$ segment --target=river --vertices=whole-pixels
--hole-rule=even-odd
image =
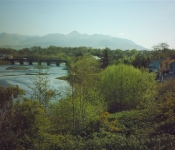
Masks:
[[[36,74],[39,72],[39,68],[38,70],[37,67],[38,63],[31,65],[26,64],[22,65],[18,64],[12,65],[4,65],[0,66],[0,85],[6,87],[9,85],[18,85],[20,88],[25,90],[26,92],[26,96],[28,97],[27,93],[29,93],[30,89],[29,90],[28,85],[30,85],[31,81],[30,76],[31,78],[31,74]],[[69,86],[67,82],[63,80],[55,79],[58,77],[64,76],[68,75],[68,71],[64,68],[66,68],[65,64],[60,64],[60,66],[56,66],[56,64],[52,64],[49,66],[47,66],[46,62],[44,65],[42,62],[42,66],[44,67],[43,71],[47,73],[51,87],[55,88],[55,89],[63,91],[64,90]],[[14,67],[15,68],[24,68],[27,70],[14,70]],[[8,70],[9,67],[13,69],[10,69]]]

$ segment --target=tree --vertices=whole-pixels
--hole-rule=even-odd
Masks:
[[[14,102],[11,108],[11,111],[4,117],[6,117],[4,121],[2,123],[1,121],[0,139],[0,143],[1,149],[7,150],[18,149],[40,149],[40,145],[42,142],[45,133],[46,133],[50,126],[50,124],[47,118],[46,117],[44,108],[40,105],[38,101],[33,101],[25,99],[23,100]]]
[[[17,101],[14,105],[14,115],[13,130],[11,130],[15,133],[16,137],[16,144],[17,148],[15,149],[41,149],[40,146],[41,145],[42,145],[44,137],[44,134],[48,133],[48,131],[50,127],[50,123],[46,115],[44,107],[37,101],[33,101],[26,99],[22,100],[24,101]]]
[[[99,85],[101,90],[101,94],[105,97],[106,102],[108,102],[109,107],[109,111],[114,112],[129,109],[135,108],[143,103],[150,102],[154,99],[156,92],[156,86],[155,75],[153,74],[148,73],[148,71],[142,71],[133,67],[134,66],[123,65],[125,64],[121,64],[114,66],[114,65],[107,68],[103,71],[101,73],[101,80]]]
[[[149,64],[150,64],[150,60],[147,56],[139,54],[137,56],[136,54],[134,61],[133,59],[132,65],[137,68],[143,68],[141,67],[148,68]]]
[[[29,87],[31,90],[30,92],[31,100],[38,100],[45,108],[46,110],[48,106],[50,100],[60,94],[60,93],[51,87],[49,79],[47,73],[45,72],[44,71],[42,66],[38,66],[38,71],[39,71],[37,75],[34,75],[30,77],[31,83],[29,86]]]
[[[101,67],[102,69],[103,67],[103,69],[107,67],[109,64],[109,48],[105,48],[103,51],[102,57],[101,60],[101,64],[102,62]]]
[[[160,43],[157,45],[152,46],[153,49],[156,50],[164,50],[168,49],[169,45],[166,43]]]
[[[87,56],[80,57],[70,69],[70,72],[69,81],[72,87],[71,91],[67,94],[67,98],[61,100],[60,99],[58,103],[52,105],[51,107],[52,117],[51,121],[52,120],[57,128],[56,130],[62,131],[67,132],[65,131],[70,131],[70,129],[74,131],[83,131],[87,124],[101,114],[104,110],[104,103],[103,98],[99,95],[99,91],[96,86],[99,81],[98,72],[99,74],[100,69],[98,60],[89,55]]]
[[[94,101],[98,102],[97,101],[97,99],[94,99],[94,96],[97,96],[96,85],[97,81],[98,83],[97,73],[100,71],[99,64],[98,60],[97,60],[91,56],[88,55],[83,57],[74,64],[74,67],[71,68],[71,79],[70,83],[72,84],[74,90],[72,99],[78,99],[79,103],[80,106],[78,107],[80,108],[79,113],[80,113],[79,120],[80,120],[79,122],[84,122],[82,121],[85,116],[86,109],[86,105],[89,103],[95,103]],[[82,123],[78,123],[80,124]]]
[[[5,88],[2,86],[0,86],[0,133],[2,133],[2,134],[11,130],[12,126],[13,111],[14,99],[19,98],[19,96],[24,95],[22,94],[26,93],[17,86],[10,86],[6,88]],[[1,138],[7,139],[6,138],[5,134],[4,137]]]
[[[50,126],[50,123],[46,115],[45,110],[38,101],[32,101],[27,99],[23,99],[22,95],[26,93],[17,86],[10,86],[6,88],[2,86],[0,86],[0,149],[4,150],[23,149],[41,149],[39,146],[43,144],[44,134],[48,133],[48,130]]]
[[[156,107],[157,113],[156,122],[157,120],[157,132],[162,133],[168,133],[172,135],[175,135],[175,128],[173,124],[175,123],[175,78],[171,78],[171,79],[163,83],[162,84],[159,88],[159,99],[157,101],[158,104],[156,105],[159,107]]]

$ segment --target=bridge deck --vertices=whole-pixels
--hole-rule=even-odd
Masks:
[[[67,64],[67,61],[65,60],[49,59],[39,59],[41,60],[33,59],[20,59],[16,58],[12,59],[6,59],[6,61],[9,61],[13,66],[17,60],[22,66],[24,63],[24,62],[28,62],[30,66],[31,64],[32,66],[33,62],[38,62],[38,65],[41,65],[42,62],[46,62],[48,66],[49,65],[53,62],[58,66],[61,64],[59,63],[63,63],[62,62]]]

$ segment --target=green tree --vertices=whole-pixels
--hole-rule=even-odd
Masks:
[[[136,67],[137,68],[142,68],[140,67],[148,68],[149,64],[150,64],[150,60],[147,56],[138,54],[138,56],[137,54],[134,60],[133,59],[132,65]]]
[[[100,70],[98,60],[90,56],[83,56],[85,57],[80,57],[78,61],[70,68],[70,72],[69,81],[72,87],[66,98],[62,100],[59,100],[58,104],[53,104],[51,109],[53,118],[53,122],[56,122],[55,126],[56,126],[62,130],[66,130],[66,131],[70,130],[70,129],[75,131],[84,129],[88,123],[94,119],[102,113],[104,109],[104,104],[103,99],[99,94],[99,92],[96,86],[99,80],[98,74]]]
[[[18,100],[20,95],[24,95],[24,91],[18,88],[20,87],[16,86],[12,86],[5,88],[1,86],[0,87],[0,146],[2,150],[23,149],[30,149],[35,147],[35,144],[38,144],[39,136],[48,126],[46,124],[48,123],[46,118],[45,117],[45,112],[44,110],[39,103],[35,101],[25,100],[23,101],[20,97],[20,101]]]
[[[48,77],[47,71],[44,71],[43,67],[42,66],[38,66],[38,74],[34,75],[30,77],[31,82],[28,87],[32,90],[30,92],[31,100],[38,100],[45,108],[46,109],[47,109],[49,102],[52,98],[54,98],[58,95],[60,94],[57,90],[52,88],[50,84],[50,81]]]
[[[103,68],[103,69],[107,67],[109,64],[109,51],[110,49],[109,48],[105,48],[103,51],[102,57],[101,60],[102,65],[101,63],[101,68]]]
[[[71,95],[67,97],[67,98],[59,100],[60,101],[51,104],[49,113],[50,117],[50,120],[53,126],[52,131],[52,133],[56,133],[58,134],[60,133],[65,134],[70,133],[77,134],[83,132],[85,132],[86,128],[90,122],[97,120],[100,115],[104,110],[103,102],[99,101],[101,100],[96,99],[96,103],[86,102],[84,100],[80,99],[80,97],[76,95],[74,95],[73,102],[71,96]],[[91,97],[96,97],[93,95],[91,95]],[[85,102],[84,103],[84,104],[81,103]]]
[[[82,119],[79,120],[83,120],[84,116],[85,116],[86,104],[90,103],[94,103],[94,104],[101,98],[99,94],[99,96],[99,99],[97,95],[100,93],[98,93],[97,88],[96,86],[99,79],[98,78],[98,74],[100,70],[99,63],[96,59],[90,56],[84,56],[84,57],[75,63],[74,67],[72,68],[72,72],[74,76],[72,76],[72,81],[70,82],[74,83],[72,85],[75,90],[73,94],[74,97],[73,98],[79,99],[80,103],[79,104],[81,109],[80,112],[79,112]]]
[[[16,145],[19,147],[16,149],[41,149],[40,146],[43,142],[43,137],[48,131],[50,127],[50,123],[46,115],[44,107],[37,101],[32,101],[27,99],[23,99],[25,100],[21,102],[19,100],[14,106],[14,115],[13,130],[11,130],[15,133],[16,137]]]
[[[169,45],[166,43],[160,43],[151,47],[155,50],[164,50],[168,49]]]
[[[14,99],[19,97],[19,96],[24,94],[24,91],[22,90],[17,86],[10,86],[6,88],[2,86],[0,86],[0,143],[1,143],[0,145],[5,145],[9,143],[9,139],[10,140],[14,137],[10,137],[10,131],[12,130],[13,124],[13,120],[14,116],[13,115],[13,111]]]
[[[156,86],[155,75],[151,74],[146,71],[142,71],[133,67],[134,66],[123,65],[125,64],[120,64],[115,66],[111,66],[102,71],[100,84],[101,94],[104,95],[106,101],[108,102],[109,106],[109,110],[113,112],[128,109],[136,108],[136,106],[143,104],[141,103],[146,103],[147,101],[151,102],[154,98],[156,93]]]
[[[50,126],[48,119],[46,117],[44,108],[40,105],[38,101],[33,101],[25,99],[24,101],[20,101],[14,102],[11,108],[11,111],[8,112],[5,117],[6,117],[4,121],[2,123],[1,121],[0,144],[2,150],[23,149],[40,149],[40,144],[42,143],[43,135],[46,133]]]

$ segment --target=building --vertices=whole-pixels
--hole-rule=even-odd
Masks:
[[[149,67],[149,72],[155,72],[157,74],[157,78],[155,78],[159,81],[162,81],[164,79],[168,79],[174,77],[175,77],[175,60],[173,59],[169,59],[163,60],[159,59],[157,60],[151,61]]]
[[[169,72],[168,77],[175,77],[175,60],[174,60],[170,62],[169,63]]]
[[[162,74],[168,73],[170,73],[168,72],[172,69],[171,68],[170,64],[174,62],[175,60],[173,59],[169,60],[171,59],[165,59],[167,60],[163,60],[161,63],[161,67],[159,72],[164,73]]]
[[[157,59],[159,60],[154,60],[150,62],[149,68],[149,72],[152,72],[159,73],[161,66],[162,59]]]

